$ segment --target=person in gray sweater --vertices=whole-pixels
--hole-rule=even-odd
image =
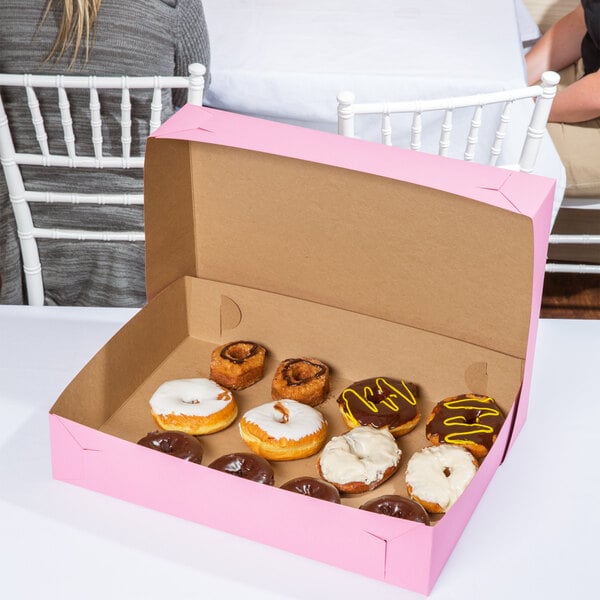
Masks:
[[[189,63],[199,62],[207,67],[206,87],[209,81],[210,52],[208,35],[201,0],[26,0],[0,0],[0,72],[23,74],[120,76],[187,75]],[[144,243],[38,240],[45,290],[45,304],[140,307],[145,302]],[[61,191],[66,185],[81,192],[106,191],[108,181],[113,193],[143,192],[142,169],[97,172],[83,169],[52,169],[37,167],[22,167],[26,189],[41,191]],[[124,230],[140,230],[143,226],[143,208],[139,206],[120,207],[36,204],[31,207],[35,226],[91,229],[118,228]],[[0,168],[0,304],[21,304],[27,302],[15,222],[4,175]],[[21,89],[4,87],[0,92],[20,152],[39,151],[25,96]],[[103,154],[120,154],[120,92],[103,92],[101,99],[103,122]],[[88,92],[69,92],[77,153],[93,154],[91,143],[77,141],[79,130],[89,139]],[[148,132],[147,107],[142,112],[140,100],[153,92],[144,90],[132,91],[132,155],[143,150]],[[66,154],[59,113],[45,115],[51,153]],[[163,121],[185,102],[186,90],[163,92]],[[56,90],[36,90],[43,115],[47,105],[57,106]]]

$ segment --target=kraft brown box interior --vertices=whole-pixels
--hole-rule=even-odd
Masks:
[[[54,473],[59,478],[428,594],[511,441],[525,419],[553,189],[551,180],[409,152],[198,107],[185,107],[148,141],[145,171],[148,305],[120,330],[68,386],[50,412]],[[155,428],[147,401],[159,384],[171,379],[208,376],[211,351],[219,344],[242,339],[255,341],[268,348],[264,377],[259,383],[235,394],[241,415],[249,408],[270,400],[270,383],[279,360],[311,355],[331,367],[331,392],[320,407],[329,422],[328,439],[347,430],[335,404],[337,396],[350,382],[379,375],[406,379],[419,384],[422,419],[415,430],[397,440],[403,454],[400,471],[379,488],[361,496],[344,496],[340,506],[276,489],[285,481],[299,475],[317,476],[316,456],[274,464],[275,487],[263,486],[208,469],[203,465],[228,452],[247,451],[235,423],[224,431],[201,438],[206,452],[200,466],[145,449],[133,443]],[[429,526],[356,509],[368,499],[388,492],[406,496],[405,466],[412,453],[426,446],[425,417],[440,399],[467,392],[493,395],[508,417],[499,437],[470,485],[449,512]],[[231,494],[248,498],[237,521],[224,518],[221,502]],[[255,524],[268,511],[270,523],[293,513],[286,530],[267,531]],[[173,504],[173,492],[192,496],[193,502]]]

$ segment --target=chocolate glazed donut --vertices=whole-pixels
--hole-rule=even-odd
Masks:
[[[244,479],[267,485],[274,485],[274,473],[272,468],[267,460],[259,456],[249,453],[231,453],[218,458],[207,466],[214,469],[237,476]]]
[[[430,519],[428,514],[422,506],[413,500],[397,495],[385,495],[373,499],[360,506],[360,509],[390,516],[418,522],[428,525],[430,524]]]
[[[309,477],[299,477],[291,480],[282,485],[281,488],[293,492],[335,503],[340,503],[340,496],[336,487],[325,481],[317,478]]]
[[[416,400],[418,388],[415,384],[392,378],[377,377],[358,381],[345,388],[337,400],[340,412],[348,427],[353,428],[360,425],[378,428],[388,428],[393,435],[397,437],[406,434],[416,426],[421,416]]]
[[[200,442],[193,436],[183,432],[175,431],[157,431],[148,434],[137,442],[139,445],[165,453],[190,462],[200,464],[203,456],[203,448]]]
[[[325,363],[313,358],[290,358],[281,362],[277,369],[272,382],[272,400],[292,399],[314,407],[324,401],[329,391],[329,368]]]
[[[438,403],[429,416],[426,423],[426,436],[435,446],[444,443],[462,445],[472,453],[476,458],[480,459],[486,456],[497,436],[505,419],[503,413],[491,397],[473,394],[465,394],[448,398]]]

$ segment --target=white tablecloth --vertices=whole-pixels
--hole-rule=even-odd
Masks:
[[[212,63],[212,81],[205,99],[209,106],[331,132],[337,132],[337,93],[343,90],[353,90],[358,102],[436,98],[522,87],[526,85],[522,40],[537,36],[537,30],[521,0],[377,0],[370,2],[354,0],[203,0],[211,43]],[[517,164],[532,105],[516,105],[513,115],[516,136],[509,135],[499,164]],[[536,168],[536,173],[557,179],[559,190],[556,197],[556,211],[564,192],[565,172],[550,138],[546,136]],[[471,111],[455,111],[454,123],[457,143],[451,144],[449,156],[462,159]],[[379,118],[357,121],[357,136],[374,141],[380,139]],[[424,150],[437,152],[438,135],[429,137],[424,126]],[[493,139],[495,121],[484,121],[480,137]],[[490,155],[481,151],[476,156],[477,162],[486,162]],[[395,143],[406,146],[407,135],[396,135]]]
[[[3,429],[0,439],[0,570],[3,598],[59,600],[139,600],[243,598],[247,600],[294,599],[396,600],[424,598],[405,590],[61,482],[51,479],[47,413],[60,391],[110,335],[135,312],[128,309],[41,308],[0,306],[0,403]],[[479,600],[591,598],[597,585],[595,572],[600,523],[594,500],[600,496],[600,479],[597,461],[597,431],[600,415],[597,391],[600,387],[600,321],[575,321],[547,320],[540,323],[528,422],[489,486],[432,592],[431,599]]]

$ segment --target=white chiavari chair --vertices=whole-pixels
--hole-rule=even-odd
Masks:
[[[439,143],[436,150],[439,155],[447,156],[453,130],[453,114],[456,109],[472,108],[472,114],[466,139],[460,141],[465,145],[462,157],[465,161],[474,161],[476,150],[483,151],[489,165],[529,172],[533,171],[546,128],[549,114],[560,76],[554,72],[545,72],[540,84],[518,89],[470,96],[418,101],[363,103],[356,103],[353,92],[345,91],[338,93],[338,134],[354,137],[356,115],[379,115],[381,119],[381,142],[392,146],[392,115],[399,113],[411,115],[408,147],[413,150],[422,151],[423,113],[441,113],[442,117],[437,122]],[[535,101],[517,164],[498,164],[508,130],[513,105],[516,101]],[[480,148],[479,132],[482,125],[485,106],[501,105],[500,117],[495,126],[495,132],[491,145],[485,148]],[[550,245],[579,244],[600,244],[600,235],[578,234],[553,234],[550,238]],[[549,262],[545,270],[555,272],[600,272],[600,265],[572,265]],[[600,209],[600,200],[565,198],[561,207],[583,209]]]
[[[487,164],[527,172],[533,171],[546,128],[550,110],[560,78],[556,72],[545,72],[542,77],[541,84],[522,88],[474,95],[425,100],[390,102],[357,103],[351,90],[338,93],[338,134],[355,138],[355,117],[361,115],[379,115],[381,119],[381,142],[392,146],[392,115],[399,114],[410,115],[410,138],[408,146],[411,150],[423,151],[422,139],[424,115],[437,112],[442,118],[432,122],[439,130],[437,154],[447,157],[451,141],[456,144],[456,139],[452,139],[454,112],[460,109],[472,109],[470,123],[464,144],[462,158],[466,161],[474,161],[476,152],[487,152]],[[498,164],[510,123],[512,107],[516,101],[535,101],[517,164]],[[483,148],[483,143],[479,135],[484,118],[484,109],[492,104],[501,106],[500,116],[495,126],[495,133],[487,148]]]
[[[552,233],[549,240],[550,246],[549,250],[550,258],[546,266],[546,271],[554,273],[600,274],[600,235],[599,231],[600,217],[600,198],[582,198],[564,196],[559,217],[565,216],[565,220],[557,219],[557,225],[560,232]],[[595,233],[590,233],[593,224],[595,224]]]
[[[143,203],[143,194],[123,193],[86,193],[79,190],[66,190],[59,192],[42,192],[28,190],[23,178],[21,167],[26,166],[96,169],[143,169],[144,160],[143,152],[132,154],[132,105],[129,90],[149,90],[149,132],[153,133],[161,123],[163,89],[187,89],[187,103],[202,105],[205,66],[193,63],[189,68],[189,76],[109,77],[24,75],[18,74],[0,74],[0,157],[16,222],[29,305],[40,305],[44,304],[44,284],[37,243],[38,239],[58,240],[143,242],[144,231],[114,231],[36,227],[29,203],[72,204],[128,206]],[[39,152],[25,153],[16,151],[10,123],[2,101],[2,88],[24,88]],[[120,152],[111,151],[110,156],[103,152],[101,97],[104,90],[116,90],[121,96],[121,127]],[[69,99],[69,92],[76,90],[89,90],[89,132],[94,154],[88,156],[77,152]],[[56,111],[62,125],[64,153],[51,153],[45,123],[36,92],[40,88],[54,88],[56,92]],[[78,132],[78,143],[82,134]]]

